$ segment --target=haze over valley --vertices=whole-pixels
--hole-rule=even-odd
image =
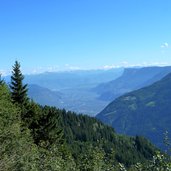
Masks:
[[[117,1],[111,0],[64,0],[60,1],[54,0],[49,1],[35,0],[24,1],[20,0],[1,0],[0,5],[0,60],[0,171],[134,171],[171,171],[171,59],[171,11],[171,0],[165,0],[121,0]]]
[[[57,72],[49,72],[40,74],[32,75],[25,75],[25,82],[29,84],[29,89],[28,93],[30,98],[34,100],[38,103],[42,105],[46,105],[55,106],[59,108],[73,111],[79,113],[88,114],[86,115],[94,116],[106,107],[111,101],[120,96],[128,92],[144,87],[153,83],[159,80],[171,72],[171,67],[157,67],[147,67],[121,68],[105,70],[97,70],[79,71]],[[6,82],[10,81],[9,77],[6,77]]]

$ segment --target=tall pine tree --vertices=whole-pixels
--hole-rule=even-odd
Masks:
[[[23,81],[24,77],[21,72],[20,67],[20,63],[17,61],[15,61],[15,65],[14,63],[11,79],[11,84],[10,84],[12,99],[14,103],[17,103],[22,105],[23,104],[28,100],[27,95],[27,84],[23,85]]]
[[[5,83],[3,79],[2,80],[2,75],[0,73],[0,85],[6,84]]]

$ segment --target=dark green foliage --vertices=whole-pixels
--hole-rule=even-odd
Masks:
[[[135,138],[122,136],[118,136],[111,127],[105,125],[93,118],[82,115],[77,115],[71,112],[67,112],[64,110],[60,110],[53,107],[47,107],[49,106],[42,107],[32,102],[29,103],[29,110],[27,111],[28,117],[33,119],[28,120],[28,128],[21,129],[22,121],[20,118],[21,108],[16,108],[16,106],[11,103],[9,92],[7,91],[7,96],[1,98],[1,102],[6,97],[6,101],[12,106],[0,106],[4,108],[11,119],[4,115],[4,111],[1,120],[1,126],[5,124],[8,127],[0,128],[2,135],[0,139],[3,145],[2,148],[5,148],[5,155],[15,155],[16,153],[20,156],[20,160],[16,160],[11,164],[3,157],[3,162],[10,166],[10,169],[24,170],[55,170],[63,171],[72,169],[73,170],[109,170],[116,170],[118,167],[118,162],[123,162],[127,167],[138,162],[145,162],[153,156],[154,152],[154,148],[144,139],[141,143],[141,138],[137,143]],[[11,138],[8,148],[4,146],[3,140]],[[18,136],[13,136],[9,133],[8,129]],[[21,148],[16,144],[21,143]],[[14,141],[14,145],[11,144],[11,140]],[[145,154],[146,149],[149,153]],[[8,134],[5,134],[6,130]],[[12,146],[13,150],[10,150]]]
[[[171,129],[171,99],[171,74],[169,74],[160,81],[157,82],[152,85],[124,95],[115,100],[111,103],[99,114],[97,116],[100,120],[114,127],[116,131],[123,134],[135,136],[136,135],[140,135],[144,136],[148,138],[160,148],[164,149],[163,142],[163,132],[168,131],[170,137]]]
[[[0,157],[0,170],[11,171],[9,170],[26,171],[91,171],[119,171],[121,166],[124,168],[123,164],[128,168],[130,168],[138,162],[146,163],[153,157],[156,149],[145,139],[141,137],[130,137],[117,135],[113,129],[94,118],[82,115],[76,115],[76,113],[68,112],[64,110],[60,110],[54,107],[44,106],[40,106],[32,101],[27,101],[23,106],[18,102],[14,104],[11,99],[10,92],[5,83],[0,86]]]
[[[12,99],[14,103],[23,104],[26,102],[27,98],[27,84],[23,85],[23,81],[24,77],[21,72],[20,67],[20,65],[18,61],[15,61],[15,65],[14,63],[11,79],[10,89],[11,88]]]
[[[2,80],[2,75],[0,73],[0,85],[6,84],[5,83],[3,79]]]
[[[59,127],[60,117],[60,116],[57,110],[53,107],[52,107],[44,106],[46,107],[41,107],[41,111],[42,115],[40,117],[37,121],[38,122],[37,129],[34,133],[34,135],[36,135],[34,139],[35,139],[35,143],[39,145],[43,142],[46,147],[48,147],[53,144],[63,144],[63,132],[61,128]],[[31,125],[32,128],[34,129],[34,125]]]
[[[59,111],[57,112],[62,115],[62,122],[61,124],[64,130],[64,136],[68,145],[69,145],[72,153],[75,159],[79,161],[79,154],[86,153],[86,150],[87,151],[85,147],[89,147],[89,145],[93,145],[93,147],[97,147],[100,149],[102,148],[107,161],[109,160],[108,154],[111,154],[113,150],[115,151],[115,155],[113,157],[113,161],[115,161],[114,163],[122,162],[123,163],[128,166],[132,165],[139,161],[146,161],[146,159],[150,159],[153,156],[155,149],[145,138],[137,137],[137,138],[122,136],[117,135],[114,130],[110,127],[95,119],[85,115],[75,115],[77,114],[71,112],[67,112],[64,110],[60,111],[62,110],[55,109]]]
[[[22,171],[27,170],[35,171],[37,167],[36,161],[38,156],[38,152],[36,146],[34,145],[28,129],[21,131],[21,127],[20,110],[15,105],[11,103],[10,94],[8,89],[6,85],[0,85],[0,138],[0,170],[5,171],[18,170]]]
[[[95,147],[100,150],[101,148],[104,154],[99,154],[104,156],[106,163],[108,161],[112,162],[117,165],[119,161],[127,166],[134,164],[139,161],[145,161],[148,159],[152,158],[155,149],[148,141],[143,138],[138,137],[138,138],[129,137],[121,136],[117,135],[112,128],[91,117],[83,115],[77,115],[72,112],[67,112],[64,110],[60,110],[53,107],[49,107],[47,106],[43,107],[39,106],[39,113],[41,113],[40,117],[37,120],[37,122],[33,122],[29,127],[31,131],[34,138],[35,143],[42,148],[49,149],[53,145],[61,145],[65,146],[70,152],[74,158],[74,159],[78,166],[81,158],[85,156],[80,156],[80,154],[91,155],[86,153],[90,150],[88,150],[91,146]],[[111,154],[115,152],[111,161]]]
[[[23,126],[23,121],[21,117],[22,110],[20,105],[13,104],[11,101],[10,91],[6,85],[0,85],[0,145],[0,170],[7,171],[15,170],[20,171],[39,171],[43,170],[54,171],[62,171],[69,170],[71,164],[74,168],[74,163],[70,156],[71,156],[64,143],[58,140],[62,139],[59,133],[62,129],[57,129],[57,127],[58,117],[49,112],[46,107],[44,111],[44,116],[47,114],[47,122],[43,122],[42,125],[39,125],[40,118],[41,118],[39,114],[44,110],[39,106],[31,102],[29,107],[31,107],[29,112],[36,122],[30,122],[29,128]],[[42,141],[42,137],[41,137],[38,144],[34,143],[35,137],[40,134],[45,136]],[[33,134],[34,133],[38,130],[38,134]],[[52,143],[50,145],[46,145],[50,143],[48,142]],[[68,164],[65,164],[66,160]]]

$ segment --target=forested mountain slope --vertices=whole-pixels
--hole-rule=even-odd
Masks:
[[[159,147],[162,147],[163,143],[163,137],[164,139],[163,132],[168,131],[171,135],[171,124],[170,126],[171,118],[171,74],[169,74],[161,80],[155,83],[150,86],[128,93],[118,98],[112,102],[101,112],[97,116],[97,118],[115,128],[118,133],[129,135],[140,135],[144,136],[148,138]]]
[[[40,106],[33,102],[29,102],[21,108],[20,104],[12,104],[9,92],[6,86],[0,86],[0,93],[1,97],[0,102],[0,134],[1,148],[0,152],[1,156],[0,163],[4,165],[3,168],[9,167],[10,169],[19,168],[23,165],[26,170],[35,170],[41,167],[45,169],[52,166],[52,170],[56,170],[55,167],[60,168],[61,171],[72,167],[78,170],[82,168],[81,170],[88,170],[85,168],[93,168],[98,167],[106,169],[109,168],[115,168],[114,171],[119,167],[118,162],[122,163],[128,167],[138,162],[147,162],[155,153],[155,148],[145,139],[141,137],[130,137],[117,135],[111,127],[107,126],[93,118],[57,109],[53,107],[44,106]],[[9,155],[12,160],[8,161],[6,157]],[[3,148],[6,151],[2,151]]]
[[[0,170],[40,171],[44,170],[53,171],[98,171],[119,171],[124,169],[135,170],[136,168],[146,170],[153,168],[165,168],[169,164],[168,157],[156,151],[157,149],[148,141],[144,138],[139,136],[133,137],[123,136],[116,134],[112,127],[106,125],[94,118],[87,116],[61,110],[54,107],[45,106],[41,106],[29,99],[27,94],[28,90],[27,84],[23,83],[24,76],[22,74],[20,70],[20,64],[16,61],[13,67],[10,86],[8,87],[4,81],[0,79],[0,157]],[[164,163],[165,159],[168,161]],[[159,158],[161,159],[156,162]]]

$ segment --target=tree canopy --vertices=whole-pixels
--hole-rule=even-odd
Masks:
[[[23,81],[24,77],[20,69],[20,63],[17,61],[15,61],[15,65],[14,63],[11,79],[11,84],[10,84],[12,99],[14,103],[23,104],[26,102],[27,98],[27,84],[23,84]]]
[[[32,101],[28,100],[27,104],[24,108],[25,116],[23,117],[23,107],[19,101],[14,101],[14,96],[10,96],[14,89],[9,89],[5,83],[0,85],[0,157],[0,170],[5,171],[17,170],[22,171],[104,171],[115,171],[128,170],[132,171],[149,170],[158,170],[156,169],[164,170],[171,169],[171,163],[167,156],[160,153],[156,153],[156,148],[148,141],[142,137],[130,137],[116,134],[114,129],[91,117],[83,115],[79,115],[73,112],[58,109],[54,107],[46,106],[41,106]],[[12,85],[17,87],[16,83],[20,84],[19,88],[26,90],[26,86],[23,86],[22,82],[24,78],[20,70],[20,65],[16,61],[12,78],[15,78]],[[26,91],[23,91],[24,99],[26,98]],[[18,74],[21,79],[16,79]],[[23,126],[23,122],[28,123]]]

